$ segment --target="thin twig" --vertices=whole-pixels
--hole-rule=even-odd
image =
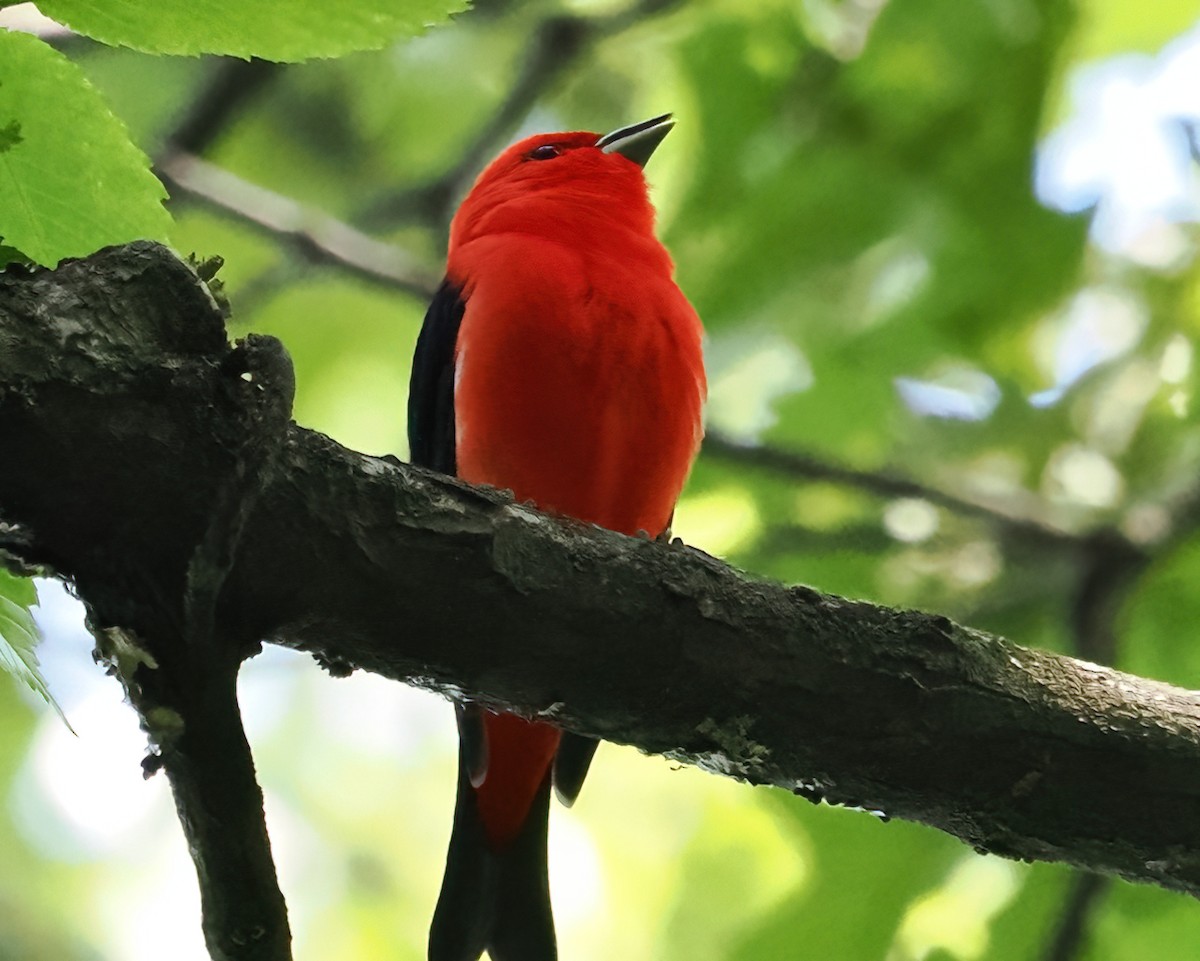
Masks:
[[[156,167],[162,180],[190,197],[292,244],[309,261],[338,267],[378,284],[428,299],[438,284],[436,274],[401,249],[377,240],[353,226],[268,189],[251,184],[198,158],[192,145],[205,146],[230,116],[228,108],[222,115],[220,89],[236,83],[238,70],[232,66],[215,78],[208,93],[200,97],[169,142],[183,149],[167,150]],[[610,36],[675,5],[680,0],[642,0],[623,11],[599,17],[554,16],[542,21],[523,57],[520,74],[498,109],[462,152],[460,162],[434,181],[376,198],[365,204],[354,220],[370,229],[413,218],[445,230],[451,215],[451,207],[489,156],[508,138],[544,90],[598,39]],[[266,298],[291,271],[270,269],[253,283],[255,297]],[[273,72],[245,67],[255,89]],[[233,99],[244,102],[242,90]]]
[[[842,484],[875,496],[887,498],[918,498],[961,515],[981,520],[1012,533],[1016,533],[1055,546],[1074,549],[1081,543],[1078,536],[1038,520],[1009,513],[891,473],[866,471],[839,465],[805,453],[759,444],[738,441],[711,430],[704,439],[703,452],[706,456],[765,469],[796,478]]]
[[[657,15],[677,4],[680,0],[641,0],[625,10],[597,17],[553,16],[541,22],[520,59],[520,72],[503,101],[460,154],[460,161],[436,179],[424,184],[395,191],[370,201],[353,220],[368,228],[379,228],[411,220],[443,225],[449,221],[452,206],[467,188],[484,163],[509,139],[541,95],[598,41],[620,32],[649,17]]]
[[[1117,617],[1125,601],[1152,558],[1113,529],[1103,528],[1087,536],[1083,546],[1084,566],[1081,572],[1077,592],[1071,606],[1069,621],[1076,655],[1097,663],[1111,665],[1117,661]]]
[[[1195,163],[1200,164],[1200,127],[1195,120],[1188,118],[1174,118],[1184,134],[1190,156]]]
[[[1156,556],[1161,556],[1172,551],[1200,528],[1200,483],[1172,497],[1165,499],[1163,505],[1166,509],[1170,520],[1167,531],[1153,546]]]
[[[167,156],[178,153],[204,154],[210,145],[219,138],[229,125],[268,84],[280,76],[286,65],[256,59],[223,58],[217,61],[206,83],[188,106],[175,126],[163,139],[162,155]]]
[[[426,299],[432,296],[438,279],[433,271],[418,262],[405,250],[378,240],[323,212],[306,206],[293,199],[248,182],[217,166],[188,153],[173,153],[158,164],[158,174],[169,187],[290,244],[308,261],[336,266],[364,279]]]
[[[1110,889],[1112,881],[1110,877],[1092,873],[1080,872],[1074,876],[1054,934],[1043,957],[1045,961],[1075,961],[1080,957],[1087,944],[1087,936],[1094,913],[1099,906],[1105,893]]]
[[[354,220],[368,228],[378,228],[412,220],[441,225],[448,223],[451,206],[492,153],[497,143],[509,136],[529,110],[539,94],[582,53],[586,41],[591,35],[588,19],[577,17],[551,17],[540,24],[522,58],[521,71],[505,99],[466,148],[461,151],[459,161],[436,179],[420,185],[401,189],[369,201]]]

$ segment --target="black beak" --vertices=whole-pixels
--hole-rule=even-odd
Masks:
[[[599,139],[595,145],[606,153],[617,153],[644,167],[654,151],[674,125],[675,122],[670,112],[656,117],[612,131]]]

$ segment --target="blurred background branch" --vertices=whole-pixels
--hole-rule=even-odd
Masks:
[[[790,451],[756,443],[739,442],[711,429],[704,439],[704,453],[708,456],[755,468],[770,470],[795,480],[824,481],[860,490],[880,498],[916,498],[966,517],[984,521],[1004,532],[1024,537],[1044,548],[1076,549],[1081,541],[1077,536],[1044,523],[963,498],[916,481],[889,473],[865,471],[834,464],[820,458],[797,451]]]
[[[255,99],[284,73],[285,66],[256,58],[246,60],[223,58],[209,63],[209,79],[199,87],[194,98],[181,113],[174,127],[164,138],[163,152],[167,157],[175,153],[204,154],[238,117],[251,108]]]
[[[359,278],[426,299],[431,297],[439,279],[436,273],[417,263],[402,249],[375,239],[334,218],[264,188],[249,183],[226,171],[191,154],[175,151],[161,158],[157,168],[159,175],[176,196],[182,194],[264,232],[286,245],[298,256],[311,263],[338,267]]]
[[[613,13],[589,16],[551,15],[536,24],[530,41],[520,57],[516,78],[503,100],[469,142],[457,163],[430,182],[380,195],[363,206],[354,220],[369,228],[381,228],[414,219],[445,230],[458,202],[487,161],[514,138],[514,134],[542,95],[566,72],[576,67],[598,41],[639,26],[678,5],[681,0],[642,0]]]

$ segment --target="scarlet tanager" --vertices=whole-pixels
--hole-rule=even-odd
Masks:
[[[665,533],[702,436],[701,411],[706,389],[699,318],[674,281],[671,257],[654,235],[654,216],[642,168],[674,123],[669,113],[601,136],[585,131],[532,136],[506,149],[483,171],[452,221],[446,276],[428,310],[417,342],[410,386],[408,425],[412,462],[476,483],[507,489],[544,510],[627,533]],[[457,706],[460,743],[457,799],[445,873],[430,932],[429,961],[476,961],[485,949],[494,961],[555,961],[557,951],[548,890],[546,839],[551,783],[565,804],[575,801],[597,742],[539,722],[466,704]]]

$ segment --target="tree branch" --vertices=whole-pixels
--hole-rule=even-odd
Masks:
[[[403,249],[378,240],[350,224],[263,187],[253,185],[198,156],[236,111],[284,68],[259,61],[222,61],[211,81],[167,140],[155,171],[176,197],[189,197],[291,245],[295,253],[309,262],[337,267],[372,282],[429,300],[440,279]],[[453,206],[489,157],[508,138],[543,90],[595,43],[674,6],[679,0],[640,0],[624,10],[593,17],[554,15],[540,22],[520,62],[518,77],[495,112],[462,152],[459,164],[435,180],[373,198],[353,220],[370,229],[414,218],[443,228],[449,223]],[[295,273],[288,263],[267,270],[241,293],[241,300],[268,295]]]
[[[155,171],[173,193],[183,193],[212,208],[292,245],[301,256],[314,263],[333,265],[386,288],[397,289],[424,299],[431,298],[439,278],[426,267],[414,261],[407,251],[369,236],[325,213],[305,206],[290,198],[250,183],[223,169],[189,153],[175,152],[162,157]]]
[[[175,125],[165,136],[163,151],[167,154],[179,152],[202,155],[259,93],[281,75],[286,65],[254,58],[246,60],[230,57],[215,58],[208,77],[193,101],[188,105]]]
[[[704,441],[704,453],[715,458],[769,470],[794,478],[842,484],[878,497],[891,498],[907,497],[920,499],[963,516],[983,521],[1007,533],[1017,534],[1041,545],[1074,549],[1080,546],[1081,538],[1036,519],[1022,516],[950,493],[892,473],[867,471],[843,466],[802,452],[735,440],[718,433],[709,432]]]
[[[541,91],[582,53],[593,33],[588,18],[573,16],[554,16],[540,22],[521,58],[517,78],[504,100],[461,153],[460,161],[442,176],[414,187],[407,187],[369,201],[354,220],[368,227],[383,227],[413,219],[436,224],[448,223],[453,205],[494,152],[497,144],[509,136]]]
[[[1117,621],[1119,612],[1140,576],[1149,565],[1149,558],[1113,530],[1100,529],[1083,540],[1083,564],[1069,614],[1075,654],[1090,660],[1112,663],[1117,655]],[[1044,961],[1075,961],[1086,949],[1095,915],[1112,883],[1112,878],[1081,870],[1072,879],[1061,911],[1047,941]]]
[[[1110,878],[1092,873],[1079,873],[1073,877],[1057,926],[1043,955],[1044,961],[1074,961],[1082,956],[1088,940],[1088,931],[1094,917],[1110,887]]]
[[[933,615],[888,609],[750,578],[691,548],[631,538],[548,517],[496,493],[404,465],[347,451],[323,436],[292,426],[282,430],[274,470],[264,480],[226,564],[213,633],[239,658],[266,638],[311,652],[338,668],[362,667],[396,679],[553,719],[572,729],[693,763],[715,772],[927,823],[982,849],[1012,857],[1061,861],[1200,895],[1200,695],[985,635]],[[189,565],[239,464],[254,392],[287,388],[243,379],[202,283],[167,250],[136,243],[49,271],[0,275],[0,448],[23,453],[0,463],[0,517],[21,529],[0,526],[0,548],[73,579],[97,626],[132,632],[155,658],[169,657],[184,631]]]
[[[252,647],[240,646],[221,631],[219,614],[234,557],[266,480],[272,477],[290,416],[291,369],[282,348],[270,338],[249,339],[245,346],[230,351],[216,319],[222,312],[191,270],[164,249],[141,244],[118,256],[66,264],[58,276],[77,278],[79,286],[59,286],[49,272],[0,274],[0,422],[0,438],[17,443],[18,456],[6,460],[4,516],[27,517],[21,504],[39,485],[29,468],[63,470],[100,487],[109,507],[79,502],[77,557],[44,558],[73,574],[89,605],[89,623],[97,642],[94,656],[119,678],[150,739],[152,752],[143,763],[148,776],[165,767],[199,880],[205,938],[213,961],[289,961],[291,936],[267,838],[262,799],[236,701],[236,670]],[[186,450],[185,434],[161,432],[180,415],[197,423],[209,418],[221,452],[195,477],[208,506],[176,526],[168,501],[152,497],[150,514],[136,511],[143,483],[125,488],[108,463],[90,462],[100,446],[122,451],[153,475],[154,464]],[[202,409],[184,397],[205,366],[161,367],[167,345],[214,366],[215,381]],[[87,421],[40,438],[24,431],[45,416],[58,418],[73,404],[94,404],[106,426]],[[62,374],[94,352],[104,353],[104,385],[89,398],[82,380],[69,387]],[[163,422],[122,404],[120,392],[142,376],[145,395],[171,412]],[[2,539],[44,547],[42,521],[29,514],[34,526],[5,532]],[[111,562],[114,580],[106,588],[95,583],[103,564]],[[91,308],[69,300],[92,291],[99,297]],[[162,523],[173,529],[174,543],[158,541]],[[143,560],[127,564],[118,556],[126,550]],[[177,476],[173,482],[185,489],[191,481]],[[67,392],[39,388],[55,382]],[[94,511],[117,509],[124,517]],[[269,377],[273,391],[259,389]]]
[[[169,643],[173,650],[161,660],[147,661],[140,639],[126,632],[112,628],[97,635],[96,659],[119,677],[154,747],[143,763],[147,778],[163,767],[170,781],[179,820],[196,869],[201,898],[203,935],[212,961],[291,961],[291,937],[285,902],[278,884],[263,813],[263,796],[257,780],[236,697],[237,660],[215,646],[189,647],[184,638],[157,636],[154,646],[160,651]]]
[[[372,199],[353,220],[373,229],[413,219],[441,225],[448,223],[455,203],[466,191],[485,163],[513,133],[541,94],[598,41],[621,31],[646,18],[658,15],[676,4],[679,0],[640,0],[624,10],[592,17],[561,15],[548,17],[539,23],[519,60],[517,78],[487,122],[462,151],[460,162],[437,179]]]

